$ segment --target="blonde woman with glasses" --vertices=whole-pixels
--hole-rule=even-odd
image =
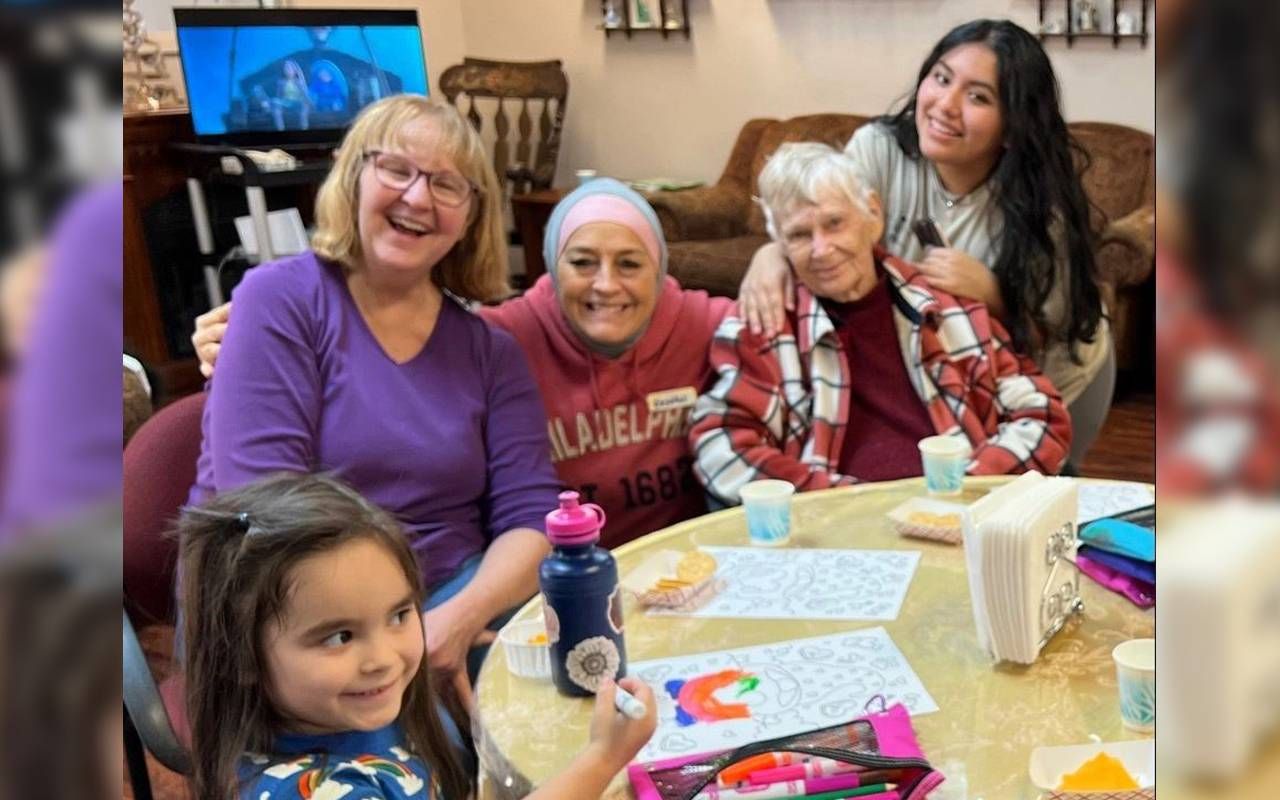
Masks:
[[[428,592],[426,616],[428,662],[435,670],[459,676],[473,646],[492,638],[485,626],[536,592],[538,563],[547,551],[543,515],[555,506],[558,483],[549,459],[542,403],[524,357],[511,337],[468,312],[458,300],[491,301],[509,294],[498,184],[475,131],[453,108],[415,95],[399,95],[368,106],[349,130],[317,198],[313,251],[255,267],[234,292],[236,325],[227,330],[205,408],[203,449],[193,503],[277,472],[328,472],[339,476],[407,525]]]

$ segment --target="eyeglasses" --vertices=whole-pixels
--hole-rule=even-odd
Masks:
[[[420,177],[424,177],[433,200],[443,206],[456,207],[464,205],[473,193],[480,194],[480,189],[468,180],[454,172],[441,171],[435,172],[422,170],[404,157],[379,151],[367,151],[363,158],[372,160],[375,176],[381,184],[390,189],[402,192],[407,191]]]

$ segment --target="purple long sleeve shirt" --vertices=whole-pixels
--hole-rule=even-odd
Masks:
[[[422,351],[403,365],[392,361],[373,336],[352,299],[340,269],[308,253],[251,269],[234,293],[234,324],[228,328],[203,416],[204,440],[194,501],[279,471],[329,471],[405,522],[428,587],[436,586],[503,532],[522,527],[544,530],[544,514],[555,508],[559,484],[549,460],[543,405],[522,353],[509,334],[492,327],[446,298],[435,328]]]

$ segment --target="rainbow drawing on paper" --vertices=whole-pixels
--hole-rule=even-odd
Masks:
[[[868,701],[882,697],[886,706],[901,701],[914,717],[938,710],[935,702],[883,627],[630,663],[627,672],[655,688],[658,722],[656,731],[638,755],[642,762],[707,751],[730,749],[755,741],[841,724],[866,713]]]
[[[732,719],[749,719],[751,715],[747,703],[733,702],[723,702],[718,696],[730,693],[721,691],[733,686],[731,696],[735,700],[759,687],[759,678],[752,673],[736,669],[728,669],[687,679],[673,679],[664,684],[666,691],[676,703],[676,721],[679,726],[686,727],[699,722],[713,722]]]

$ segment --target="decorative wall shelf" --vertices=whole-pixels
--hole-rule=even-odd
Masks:
[[[681,32],[686,39],[691,38],[687,4],[687,0],[601,0],[602,23],[597,28],[604,31],[607,38],[616,32],[625,34],[630,39],[633,33],[660,33],[664,39]]]
[[[1150,34],[1148,27],[1150,0],[1111,0],[1109,18],[1099,12],[1099,0],[1039,0],[1039,39],[1065,39],[1068,47],[1072,46],[1076,39],[1110,39],[1116,49],[1123,40],[1139,40],[1141,47],[1146,47]],[[1064,19],[1049,19],[1046,15],[1056,8],[1062,8],[1066,14]],[[1122,14],[1132,22],[1132,27],[1121,30]]]

